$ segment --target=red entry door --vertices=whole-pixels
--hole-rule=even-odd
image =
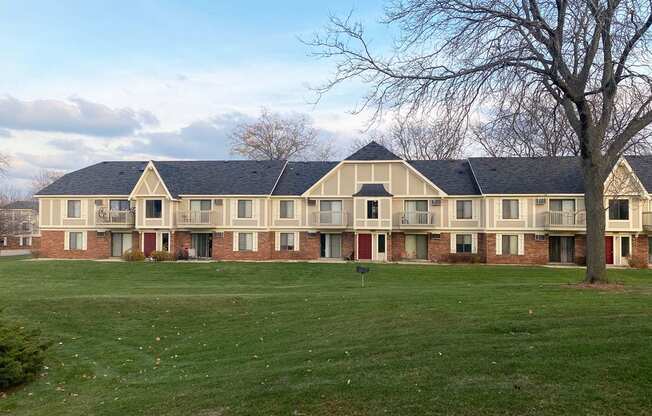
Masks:
[[[613,237],[611,236],[605,236],[605,252],[606,264],[613,264],[614,262],[613,249]]]
[[[358,234],[358,260],[372,260],[372,234]]]
[[[156,250],[156,233],[144,233],[144,241],[143,250],[144,254],[148,257],[151,253],[151,252]]]

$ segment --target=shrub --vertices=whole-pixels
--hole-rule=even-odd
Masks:
[[[31,380],[38,375],[43,367],[44,358],[46,349],[49,347],[49,343],[42,338],[40,332],[35,330],[28,330],[23,327],[5,320],[0,320],[0,390],[19,385]]]
[[[176,259],[179,260],[188,260],[189,258],[188,250],[187,250],[183,248],[179,248],[176,252]]]
[[[175,257],[170,253],[166,251],[154,251],[150,254],[150,258],[154,259],[156,261],[171,261],[175,260]]]
[[[648,264],[647,259],[645,259],[637,257],[631,257],[627,259],[630,266],[630,267],[640,269],[646,269],[648,268]]]
[[[37,259],[42,257],[42,255],[41,251],[37,249],[33,249],[32,251],[31,249],[31,257]]]
[[[145,257],[143,252],[137,249],[131,249],[127,251],[122,255],[122,259],[126,261],[142,261],[146,258]]]

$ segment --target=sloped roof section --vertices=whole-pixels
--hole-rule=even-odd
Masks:
[[[44,196],[49,195],[129,195],[142,174],[147,162],[141,161],[106,161],[66,174],[48,186],[38,192],[36,195]]]
[[[361,148],[345,159],[351,161],[363,161],[384,160],[382,161],[391,160],[401,160],[401,158],[396,155],[383,146],[374,141],[372,141]]]
[[[172,196],[176,198],[180,195],[270,195],[286,162],[275,160],[258,161],[244,160],[236,160],[234,161],[155,161],[154,164],[156,168]]]
[[[15,210],[28,210],[26,209],[34,210],[38,210],[38,201],[32,200],[25,200],[21,201],[16,201],[12,202],[0,207],[0,209]]]
[[[482,157],[484,158],[470,158],[469,162],[482,194],[579,194],[584,193],[583,179],[580,159],[575,157],[500,158]]]
[[[339,162],[330,162],[326,161],[322,162],[288,162],[273,192],[273,195],[286,195],[288,196],[301,195],[337,165]]]
[[[634,172],[641,182],[645,188],[647,192],[652,192],[652,156],[626,156],[625,158],[632,168]]]
[[[411,160],[407,162],[439,188],[449,195],[479,195],[480,193],[467,160]]]
[[[353,194],[354,197],[391,197],[392,195],[385,188],[383,184],[377,184],[369,183],[367,184],[363,184],[360,189],[357,193]]]

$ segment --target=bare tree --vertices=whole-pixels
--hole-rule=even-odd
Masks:
[[[582,165],[587,215],[587,270],[585,279],[589,282],[606,282],[605,249],[604,182],[630,141],[652,122],[652,85],[648,63],[652,57],[649,28],[652,24],[652,5],[649,0],[523,0],[398,0],[388,5],[383,23],[397,26],[399,33],[390,56],[373,52],[362,25],[351,21],[350,16],[344,19],[333,17],[325,33],[316,35],[310,43],[316,55],[336,60],[336,75],[318,91],[323,94],[344,81],[355,78],[367,83],[370,88],[358,110],[371,106],[379,116],[385,108],[406,108],[410,111],[430,112],[443,108],[450,109],[449,116],[467,120],[484,106],[502,102],[508,97],[539,97],[554,101],[577,137]]]
[[[32,194],[35,194],[42,189],[51,184],[63,176],[64,174],[63,172],[42,168],[37,174],[32,177],[31,186],[31,190]]]
[[[307,116],[299,114],[285,117],[267,110],[263,109],[259,118],[252,122],[240,124],[234,131],[231,136],[232,143],[231,152],[254,160],[275,160],[306,159],[311,158],[319,160],[326,160],[330,157],[332,150],[330,143],[321,140],[318,131],[313,126],[312,120]]]
[[[0,177],[6,175],[10,165],[10,159],[9,155],[1,153],[0,154]]]

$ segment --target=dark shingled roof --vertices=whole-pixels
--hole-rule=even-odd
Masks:
[[[652,192],[652,156],[626,156],[625,158],[630,165],[641,182],[645,188],[648,192]]]
[[[326,174],[336,166],[340,162],[328,162],[288,162],[273,192],[274,195],[301,195]]]
[[[34,200],[25,200],[23,201],[16,201],[12,202],[0,207],[0,209],[15,210],[23,210],[25,209],[38,210],[38,201]]]
[[[388,149],[374,141],[372,141],[361,148],[345,159],[347,160],[360,161],[385,160],[400,160],[400,157],[399,157],[388,150]]]
[[[266,195],[270,194],[286,162],[273,160],[267,161],[237,160],[233,161],[154,161],[155,166],[173,197],[180,195]]]
[[[479,195],[480,193],[470,168],[467,160],[412,160],[406,161],[448,195]]]
[[[139,161],[112,161],[108,162],[102,162],[67,174],[43,189],[36,194],[39,195],[129,195],[140,177],[147,162]]]
[[[371,183],[369,184],[363,184],[360,189],[357,193],[353,194],[354,197],[391,197],[392,195],[385,188],[383,184],[375,184]]]
[[[548,157],[526,158],[498,158],[484,157],[469,159],[473,172],[483,194],[579,194],[584,193],[582,174],[580,159],[576,157]]]

